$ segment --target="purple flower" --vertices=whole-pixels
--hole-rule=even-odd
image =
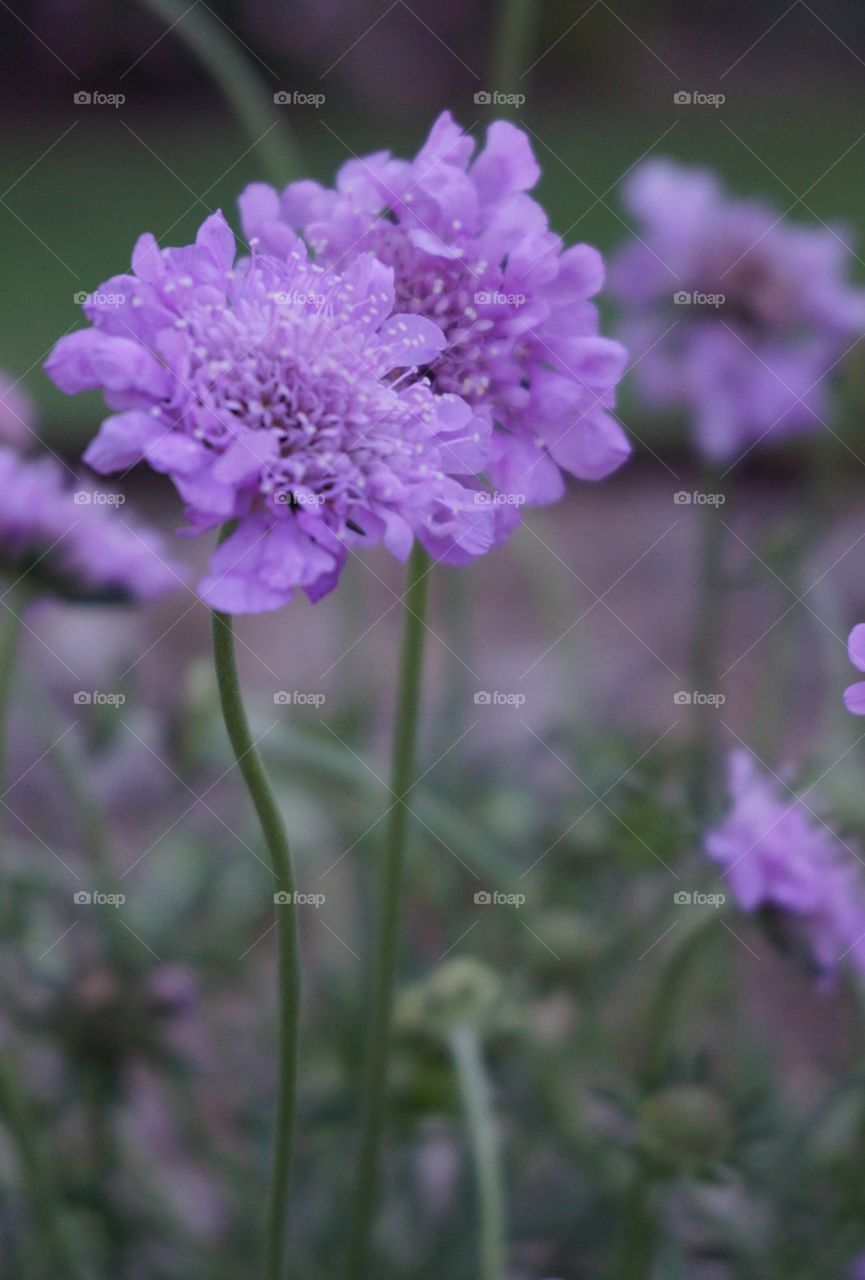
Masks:
[[[22,449],[26,448],[33,443],[36,438],[34,426],[36,416],[35,407],[30,397],[17,381],[4,371],[0,369],[0,442]]]
[[[115,497],[83,485],[73,490],[60,464],[48,456],[26,461],[9,448],[0,446],[0,565],[35,594],[49,594],[84,600],[147,600],[163,594],[184,582],[184,571],[166,561],[161,540],[155,532],[122,519],[106,500]]]
[[[804,942],[818,970],[830,974],[848,953],[859,968],[865,968],[865,916],[865,889],[860,856],[850,848],[800,799],[788,794],[743,751],[735,751],[730,758],[729,788],[732,806],[725,820],[705,837],[705,852],[722,867],[739,907],[748,912],[768,911],[782,919],[794,936]]]
[[[865,624],[858,624],[852,630],[848,639],[848,655],[851,662],[860,672],[865,672]],[[859,681],[847,687],[844,693],[844,700],[847,710],[856,715],[865,715],[865,681]]]
[[[634,355],[634,377],[645,402],[659,409],[682,408],[693,416],[698,448],[713,461],[729,460],[750,444],[820,427],[826,413],[828,375],[865,328],[865,293],[846,282],[853,254],[833,228],[796,225],[766,203],[730,197],[712,173],[654,159],[641,165],[626,185],[625,203],[637,221],[638,238],[618,255],[611,272],[612,289],[628,312],[622,333]]]
[[[437,390],[461,395],[495,429],[487,474],[498,491],[532,503],[553,502],[563,494],[562,469],[582,479],[599,480],[614,471],[631,452],[626,436],[611,412],[627,354],[619,344],[599,335],[598,311],[591,300],[603,284],[604,270],[599,252],[584,243],[568,249],[549,228],[543,208],[527,194],[541,174],[526,133],[506,121],[491,124],[483,150],[472,160],[475,142],[444,112],[414,161],[395,160],[387,151],[348,161],[339,171],[333,191],[311,181],[292,182],[280,196],[266,186],[252,185],[240,199],[245,234],[271,254],[291,252],[293,230],[300,230],[319,262],[342,269],[360,251],[370,251],[394,270],[398,309],[433,320],[442,329],[447,343],[426,369]]]
[[[101,387],[112,411],[84,457],[101,474],[125,469],[142,460],[170,476],[184,502],[193,534],[233,520],[237,528],[214,553],[200,592],[209,606],[233,613],[278,609],[299,586],[314,600],[334,588],[350,548],[380,542],[402,560],[416,537],[435,558],[461,564],[491,547],[495,521],[470,478],[485,467],[490,432],[465,401],[452,394],[437,395],[415,369],[433,361],[445,343],[439,328],[420,316],[394,314],[393,271],[367,254],[356,256],[342,274],[310,263],[303,243],[284,229],[279,256],[258,254],[235,262],[235,239],[220,212],[205,220],[192,246],[162,250],[148,234],[135,245],[132,274],[113,278],[95,295],[113,302],[84,304],[94,327],[60,339],[45,367],[52,378],[68,393]]]

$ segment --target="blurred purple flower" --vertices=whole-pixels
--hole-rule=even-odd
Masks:
[[[826,408],[828,376],[865,328],[865,291],[851,287],[846,278],[854,255],[834,228],[796,225],[764,202],[731,198],[711,172],[652,159],[633,173],[625,189],[625,204],[637,220],[637,239],[619,253],[611,268],[611,286],[627,312],[621,334],[633,353],[635,382],[646,403],[661,409],[680,407],[693,416],[698,448],[711,460],[727,461],[751,444],[821,427]]]
[[[36,435],[34,428],[36,417],[35,407],[31,398],[20,385],[20,380],[13,380],[12,376],[0,369],[0,444],[8,444],[20,449],[25,449],[35,441]]]
[[[0,562],[6,571],[16,575],[36,594],[58,595],[75,599],[147,600],[163,594],[184,582],[184,571],[166,560],[161,539],[154,531],[121,518],[106,499],[116,498],[84,485],[73,491],[59,462],[44,456],[36,460],[24,460],[8,447],[0,447]]]
[[[848,655],[851,662],[860,672],[865,672],[865,624],[859,624],[852,629],[848,641]],[[857,715],[865,715],[865,681],[859,681],[847,687],[844,693],[844,701],[848,711]]]
[[[416,537],[434,558],[463,564],[492,546],[494,519],[472,484],[461,481],[484,469],[489,445],[487,427],[456,395],[436,395],[415,370],[433,361],[445,343],[439,328],[420,316],[394,314],[393,272],[367,254],[355,257],[342,275],[310,263],[303,243],[283,227],[279,257],[254,254],[235,263],[235,238],[220,212],[205,220],[192,246],[161,250],[150,234],[137,241],[131,275],[114,276],[84,308],[95,326],[60,339],[45,368],[67,393],[101,387],[114,413],[85,452],[85,460],[101,474],[125,469],[142,460],[170,476],[184,501],[193,534],[235,519],[238,527],[214,553],[200,592],[210,606],[230,612],[258,612],[280,608],[300,586],[315,600],[334,588],[351,547],[381,542],[403,560]]]
[[[461,395],[495,428],[488,474],[496,489],[520,502],[545,503],[558,499],[564,490],[561,468],[582,479],[597,480],[613,472],[631,452],[625,433],[610,412],[627,354],[618,343],[599,335],[598,311],[590,300],[603,284],[604,270],[599,252],[584,243],[565,250],[561,238],[549,230],[545,210],[526,193],[541,176],[527,134],[506,121],[491,124],[483,150],[472,160],[475,142],[444,112],[413,162],[396,159],[384,151],[342,165],[333,191],[311,181],[292,182],[279,197],[271,188],[254,184],[240,199],[245,234],[274,255],[292,251],[292,229],[301,231],[319,262],[343,269],[359,251],[368,250],[394,269],[398,309],[434,320],[445,333],[446,347],[428,367],[436,389]]]
[[[847,954],[858,967],[865,969],[865,915],[865,885],[860,858],[796,796],[784,796],[773,778],[758,768],[752,756],[744,751],[736,751],[730,757],[729,788],[732,806],[725,820],[705,837],[705,852],[722,867],[738,905],[747,912],[772,911],[806,946],[819,971],[830,974]]]

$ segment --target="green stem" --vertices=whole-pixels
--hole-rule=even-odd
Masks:
[[[14,684],[14,677],[21,635],[20,600],[13,599],[13,607],[6,606],[0,629],[0,796],[6,790],[6,770],[8,751],[9,714]]]
[[[616,1280],[642,1280],[651,1274],[657,1239],[657,1228],[649,1208],[653,1179],[641,1158],[637,1157],[638,1163],[627,1193],[620,1224],[621,1238],[618,1261],[615,1270]]]
[[[532,19],[538,7],[537,0],[503,0],[499,7],[493,46],[492,69],[493,88],[501,93],[510,94],[516,93],[528,68],[530,57],[530,34]],[[515,114],[515,108],[506,109],[505,114]],[[501,109],[497,107],[497,114],[501,114]]]
[[[430,565],[425,552],[417,543],[409,560],[403,640],[391,774],[392,805],[389,814],[383,859],[380,870],[381,881],[374,961],[371,1004],[367,1032],[359,1147],[347,1257],[347,1280],[369,1280],[367,1258],[377,1200],[381,1140],[386,1108],[387,1077],[400,917],[401,892],[409,811],[404,799],[412,785],[421,693],[423,654]]]
[[[449,1043],[463,1105],[475,1172],[480,1227],[477,1276],[481,1280],[500,1280],[504,1273],[505,1251],[505,1224],[504,1189],[495,1119],[479,1036],[474,1029],[465,1025],[456,1028],[450,1037]]]
[[[141,0],[142,4],[181,38],[204,65],[219,87],[261,158],[262,167],[273,184],[282,186],[301,170],[297,148],[286,125],[280,120],[271,95],[263,85],[259,74],[242,51],[239,40],[206,5],[196,4],[191,7],[183,0]]]
[[[20,1170],[29,1203],[38,1222],[46,1254],[50,1259],[53,1275],[68,1277],[72,1280],[86,1280],[89,1271],[80,1259],[74,1237],[64,1223],[62,1197],[55,1175],[56,1164],[47,1158],[37,1138],[38,1131],[29,1102],[8,1060],[0,1060],[0,1111],[15,1142]]]
[[[721,914],[718,909],[707,909],[698,915],[693,924],[679,936],[664,963],[649,1001],[646,1023],[646,1046],[643,1074],[644,1090],[648,1092],[660,1086],[664,1080],[674,1039],[679,1010],[686,984],[693,978],[695,955],[720,922]]]
[[[700,554],[696,595],[692,664],[692,694],[707,696],[719,693],[721,644],[725,612],[724,543],[724,519],[722,506],[704,502],[700,509]],[[716,786],[715,775],[719,708],[711,703],[697,701],[692,708],[694,740],[692,759],[691,797],[693,817],[698,830],[702,830],[715,797]],[[700,491],[704,496],[724,494],[718,472],[706,471]]]
[[[661,970],[648,1004],[645,1059],[641,1075],[641,1096],[648,1095],[664,1084],[684,989],[694,971],[693,956],[719,922],[718,910],[706,910],[677,940]],[[621,1216],[621,1241],[615,1273],[617,1280],[642,1280],[651,1273],[658,1232],[649,1204],[654,1182],[652,1170],[638,1153],[635,1157],[635,1167],[626,1194]]]
[[[269,853],[276,892],[287,896],[277,910],[279,1037],[277,1097],[271,1178],[266,1216],[263,1273],[267,1280],[281,1280],[285,1267],[292,1158],[295,1128],[300,980],[300,969],[293,866],[289,845],[282,817],[251,733],[243,702],[236,664],[232,617],[213,611],[212,618],[213,651],[221,707],[227,733],[257,815]]]

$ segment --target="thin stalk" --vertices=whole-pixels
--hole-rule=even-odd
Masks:
[[[695,954],[718,924],[719,912],[709,910],[696,919],[687,932],[677,937],[675,945],[664,963],[648,1003],[645,1057],[640,1079],[642,1096],[650,1094],[664,1084],[685,985],[693,976]],[[615,1272],[616,1280],[644,1280],[651,1272],[658,1239],[657,1225],[650,1210],[650,1199],[655,1184],[652,1169],[642,1156],[636,1154],[634,1171],[627,1189],[621,1216],[621,1240]]]
[[[14,678],[21,634],[21,621],[19,615],[21,604],[19,599],[13,598],[13,605],[4,610],[0,624],[0,795],[5,791],[6,770],[8,751],[9,714],[14,682]]]
[[[505,1221],[504,1188],[495,1118],[479,1035],[473,1028],[463,1025],[455,1029],[448,1040],[463,1106],[474,1168],[479,1217],[478,1280],[500,1280],[504,1273],[505,1251]]]
[[[374,957],[371,1006],[367,1027],[359,1146],[349,1233],[346,1276],[351,1280],[369,1280],[367,1257],[377,1201],[381,1142],[386,1109],[387,1077],[400,918],[401,893],[409,813],[405,800],[413,779],[421,691],[426,609],[431,568],[425,551],[416,543],[408,564],[402,656],[398,691],[390,789],[394,799],[389,814],[383,858],[380,869],[380,893]]]
[[[281,1280],[285,1270],[293,1146],[295,1132],[300,984],[300,967],[293,865],[284,823],[250,730],[242,698],[236,663],[232,617],[213,611],[212,618],[213,652],[221,707],[227,734],[259,821],[270,858],[275,891],[281,895],[277,916],[279,1036],[277,1094],[273,1154],[265,1227],[263,1272],[267,1280]]]
[[[679,1012],[686,984],[694,977],[694,960],[697,953],[720,922],[721,914],[717,909],[708,909],[701,913],[687,931],[677,938],[662,967],[653,992],[649,1000],[646,1021],[646,1045],[643,1074],[643,1085],[647,1092],[659,1087],[663,1083],[674,1039]]]
[[[492,69],[493,89],[508,95],[518,92],[531,60],[530,34],[533,16],[538,7],[537,0],[502,0],[499,6],[493,44]],[[502,104],[506,107],[505,114],[515,114],[515,104]]]
[[[721,506],[706,501],[700,508],[700,554],[696,595],[692,663],[692,694],[704,697],[719,693],[721,644],[725,616],[724,523]],[[717,732],[719,713],[717,706],[704,700],[696,700],[692,708],[693,735],[691,797],[693,816],[698,831],[702,830],[715,797],[715,771],[717,763]],[[701,491],[704,496],[723,494],[720,479],[714,471],[705,474]]]
[[[179,36],[207,69],[220,89],[261,159],[262,167],[272,183],[280,187],[301,171],[297,147],[287,126],[280,119],[272,97],[263,83],[262,78],[245,54],[238,38],[206,4],[187,5],[186,0],[141,0],[142,4]]]

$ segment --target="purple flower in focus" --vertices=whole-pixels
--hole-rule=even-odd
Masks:
[[[59,463],[48,457],[25,461],[8,447],[0,447],[0,566],[35,594],[53,594],[73,599],[145,601],[161,595],[184,582],[184,571],[166,561],[160,537],[152,530],[130,523],[111,510],[100,491],[82,486],[73,491]]]
[[[256,254],[235,263],[235,238],[220,212],[205,220],[192,246],[161,250],[151,235],[141,237],[133,254],[133,274],[114,277],[94,297],[123,295],[122,305],[84,304],[94,327],[60,339],[45,367],[62,390],[73,392],[101,387],[112,410],[84,457],[101,474],[125,469],[142,460],[170,476],[184,501],[193,534],[233,520],[238,526],[214,553],[200,592],[208,605],[232,613],[278,609],[299,586],[314,600],[334,588],[350,548],[380,542],[403,560],[416,537],[431,555],[449,563],[463,563],[491,547],[495,520],[470,479],[486,465],[489,430],[463,399],[436,394],[415,369],[434,361],[445,343],[439,328],[420,316],[394,314],[393,272],[367,254],[356,256],[342,274],[310,263],[304,243],[284,228],[279,256]]]
[[[271,254],[291,253],[293,229],[301,231],[318,262],[343,269],[359,251],[367,250],[394,269],[397,309],[433,320],[445,334],[446,346],[427,370],[437,390],[461,395],[495,429],[487,474],[497,490],[531,503],[553,502],[563,494],[562,469],[582,479],[599,480],[614,471],[631,452],[625,434],[611,412],[627,354],[618,343],[599,335],[598,311],[591,300],[603,284],[604,270],[599,252],[584,243],[565,250],[561,238],[549,230],[545,210],[527,194],[541,175],[526,133],[507,122],[492,123],[483,150],[472,160],[475,142],[444,112],[413,162],[395,159],[387,151],[348,161],[339,171],[333,191],[311,181],[292,182],[279,197],[269,186],[252,185],[240,200],[245,235]]]
[[[705,837],[705,852],[722,867],[739,907],[748,912],[767,911],[780,918],[794,936],[804,942],[817,969],[830,974],[848,953],[859,968],[865,969],[865,925],[865,885],[860,858],[797,797],[783,794],[773,777],[758,768],[752,756],[744,751],[735,751],[730,758],[729,789],[732,806],[725,820]]]
[[[848,655],[851,662],[860,672],[865,672],[865,624],[858,624],[852,630],[848,639]],[[865,681],[859,681],[847,687],[844,693],[844,700],[847,710],[856,715],[865,715]]]
[[[827,377],[865,328],[865,293],[846,281],[853,254],[832,228],[792,223],[764,202],[732,198],[710,172],[653,159],[636,170],[625,188],[625,203],[637,220],[638,238],[618,255],[611,270],[611,287],[628,313],[621,333],[632,351],[636,384],[646,403],[661,409],[681,407],[693,417],[698,446],[713,461],[729,460],[752,443],[819,428],[826,411]]]

